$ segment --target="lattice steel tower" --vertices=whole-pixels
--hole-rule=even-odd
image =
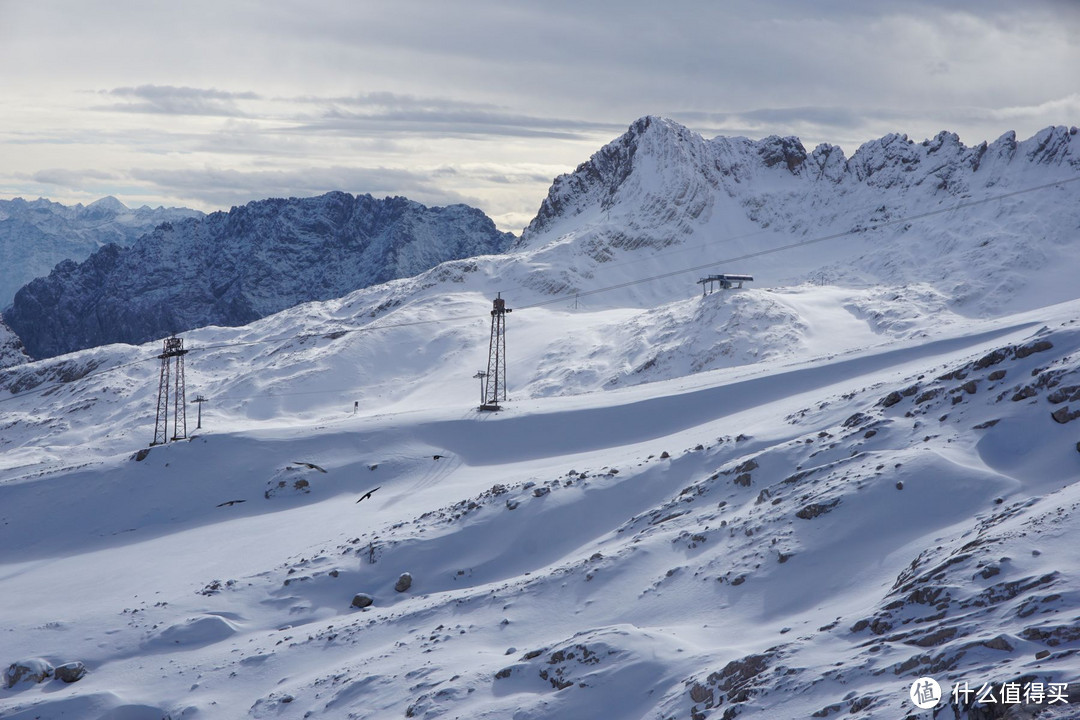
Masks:
[[[165,339],[163,351],[158,357],[161,361],[160,377],[154,440],[151,446],[187,438],[186,413],[186,396],[184,372],[184,356],[188,351],[183,348],[183,339],[174,336]],[[172,394],[172,421],[173,431],[171,439],[168,432],[169,417],[170,393]]]
[[[493,308],[491,312],[491,332],[489,348],[489,359],[487,373],[483,379],[484,385],[483,402],[480,407],[481,410],[500,410],[499,401],[506,401],[506,358],[505,315],[513,310],[507,307],[499,292],[493,303]]]

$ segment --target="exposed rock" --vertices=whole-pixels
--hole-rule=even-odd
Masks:
[[[276,496],[291,495],[305,495],[311,493],[311,482],[305,477],[313,473],[313,468],[304,466],[294,466],[290,465],[276,473],[274,478],[267,482],[267,488],[264,492],[264,498],[270,499]]]
[[[691,699],[694,703],[705,703],[708,707],[712,707],[714,700],[714,691],[711,689],[699,683],[694,683],[691,687],[689,692]]]
[[[957,627],[943,627],[927,634],[911,642],[921,647],[935,647],[951,640],[957,636],[958,632]]]
[[[31,658],[12,663],[5,672],[6,687],[11,688],[22,682],[35,683],[40,683],[52,676],[54,669],[50,663],[40,658]]]
[[[860,412],[856,412],[845,420],[842,424],[843,427],[847,427],[849,428],[856,427],[871,420],[872,418],[864,413]]]
[[[1022,388],[1012,396],[1011,400],[1015,402],[1020,401],[1034,396],[1038,393],[1034,388],[1029,385]]]
[[[1017,348],[1015,353],[1017,358],[1021,359],[1027,357],[1032,354],[1045,351],[1053,348],[1053,344],[1048,340],[1039,340]]]
[[[85,676],[87,671],[83,663],[77,661],[57,666],[55,669],[55,677],[60,680],[66,683],[74,683],[81,679]]]
[[[1014,648],[1006,636],[1000,635],[992,639],[981,643],[984,646],[988,648],[1006,652],[1012,652]]]
[[[706,682],[727,694],[729,702],[743,702],[752,695],[751,682],[765,671],[769,665],[770,656],[764,654],[750,655],[738,660],[731,661],[722,669],[709,675]]]
[[[892,391],[879,402],[880,405],[886,408],[890,407],[900,402],[903,396],[898,391]]]
[[[1007,375],[1006,370],[1001,369],[991,372],[988,376],[989,381],[997,381],[1002,379]]]
[[[412,583],[412,577],[410,573],[404,572],[399,577],[394,588],[399,593],[408,591],[411,587]]]
[[[749,473],[758,468],[759,466],[755,459],[749,459],[735,468],[735,473]]]
[[[1070,411],[1068,406],[1063,406],[1051,413],[1051,417],[1058,423],[1063,424],[1070,422],[1080,416],[1080,409]]]
[[[1000,348],[984,356],[975,362],[975,367],[979,369],[984,369],[992,365],[1000,363],[1010,355],[1013,348]],[[1004,371],[1001,371],[1003,376]]]
[[[371,595],[364,593],[357,593],[352,600],[351,605],[352,607],[361,608],[365,608],[371,606],[375,600]]]
[[[802,508],[795,513],[798,518],[805,519],[812,519],[829,512],[839,504],[840,500],[836,499],[827,503],[812,503]]]
[[[942,391],[940,388],[931,388],[917,397],[915,401],[916,404],[922,404],[940,395]]]
[[[1080,640],[1080,624],[1075,625],[1063,625],[1026,628],[1020,635],[1028,640],[1041,642],[1051,647]]]
[[[1080,401],[1080,385],[1072,385],[1058,388],[1046,396],[1049,403],[1057,404],[1069,401]]]
[[[893,628],[893,624],[887,620],[879,617],[874,619],[870,626],[870,631],[876,635],[882,635],[888,632]]]

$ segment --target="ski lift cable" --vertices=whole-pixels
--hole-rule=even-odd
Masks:
[[[980,199],[968,201],[918,214],[873,224],[863,228],[853,228],[845,231],[731,257],[715,260],[710,262],[620,283],[615,285],[572,293],[577,297],[589,296],[669,277],[714,267],[719,264],[747,260],[841,238],[859,233],[868,232],[891,226],[908,223],[1024,194],[1079,181],[1080,176]],[[570,299],[568,294],[556,298],[518,307],[518,311],[553,304]]]
[[[971,200],[925,212],[813,238],[736,256],[716,259],[709,262],[589,290],[568,292],[549,299],[514,308],[518,312],[564,302],[572,298],[586,297],[709,268],[721,264],[741,261],[783,252],[852,235],[933,217],[984,204],[1080,181],[1080,177],[1073,177],[975,200]],[[254,345],[278,343],[301,339],[324,337],[334,334],[344,335],[356,332],[370,332],[407,327],[476,320],[472,314],[411,321],[380,324],[348,328],[334,327],[315,332],[310,331],[287,336],[247,341],[233,341],[190,348],[190,353]],[[140,363],[158,359],[157,355],[143,358],[99,371],[93,371],[75,380],[44,385],[0,399],[0,403],[61,387],[129,367]],[[735,237],[723,240],[739,239]]]

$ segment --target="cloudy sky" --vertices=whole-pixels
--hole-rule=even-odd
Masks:
[[[308,196],[336,189],[379,196],[402,195],[431,205],[464,202],[483,208],[502,228],[517,232],[533,216],[554,176],[570,170],[644,114],[668,116],[705,135],[798,135],[809,148],[826,141],[853,152],[862,142],[898,131],[920,140],[946,128],[971,145],[1014,130],[1024,139],[1047,125],[1080,125],[1080,2],[1073,0],[880,1],[870,0],[623,0],[606,2],[497,0],[333,0],[302,2],[203,0],[0,0],[0,198],[45,196],[64,203],[88,202],[111,193],[130,206],[167,204],[213,210],[271,196]]]

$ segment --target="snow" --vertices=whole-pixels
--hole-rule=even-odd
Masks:
[[[844,662],[845,681],[880,699],[880,717],[896,717],[906,699],[904,682],[880,683],[871,672],[914,654],[899,642],[868,667],[849,661],[861,637],[847,629],[884,604],[896,575],[929,548],[955,542],[993,514],[997,496],[1030,517],[1070,498],[1078,463],[1067,429],[1050,421],[1045,400],[993,402],[993,389],[980,390],[955,424],[928,416],[883,412],[873,439],[841,426],[855,412],[874,413],[881,396],[1005,346],[1027,342],[1046,324],[1055,348],[1007,366],[1018,381],[1051,359],[1074,368],[1080,335],[1068,327],[1080,304],[993,321],[956,321],[931,338],[910,337],[858,348],[873,332],[867,325],[846,352],[759,361],[603,391],[587,384],[573,394],[529,396],[527,375],[510,382],[513,399],[500,414],[477,414],[470,370],[485,350],[482,321],[469,334],[413,326],[381,331],[385,357],[423,346],[431,355],[394,366],[384,358],[369,366],[353,357],[370,335],[218,348],[239,330],[209,329],[190,334],[189,392],[210,390],[202,431],[192,440],[155,448],[140,462],[131,455],[150,438],[154,364],[139,363],[34,397],[7,400],[1,482],[4,607],[7,655],[86,663],[88,677],[62,689],[48,684],[6,691],[0,706],[13,717],[95,713],[303,717],[414,715],[630,717],[688,713],[686,684],[781,643],[799,668],[794,694],[764,682],[748,707],[766,707],[776,717],[802,717],[842,698],[841,685],[811,683],[827,666]],[[619,310],[587,313],[548,309],[511,314],[510,339],[520,338],[519,364],[527,364],[531,347],[559,346],[564,329],[609,328],[627,320]],[[1043,553],[1008,551],[1020,577],[1057,571],[1075,596],[1074,566],[1056,531],[1010,540]],[[784,295],[820,334],[855,323],[835,289],[804,286]],[[241,331],[281,337],[292,319],[286,314]],[[834,509],[809,521],[793,517],[799,507],[838,500]],[[265,495],[281,478],[307,480],[309,491]],[[155,349],[91,350],[121,363]],[[752,486],[733,484],[734,469],[753,459]],[[348,607],[357,591],[375,597],[369,610]],[[482,308],[483,299],[466,293],[448,305]],[[819,468],[813,479],[784,484],[797,469]],[[402,571],[415,578],[408,593],[392,589]],[[573,368],[572,355],[547,352],[550,362]],[[1008,656],[1019,674],[1034,650]],[[1003,414],[1001,422],[981,434],[970,427]],[[660,313],[648,332],[663,332],[670,320]],[[1065,657],[1046,672],[1076,672]],[[421,308],[405,308],[395,314],[424,318]],[[700,308],[717,298],[686,300]]]
[[[892,237],[882,250],[860,237],[860,263],[843,247],[824,245],[749,269],[767,279],[746,289],[701,296],[693,279],[541,304],[561,281],[609,285],[685,266],[679,245],[620,247],[589,223],[616,223],[591,206],[560,214],[514,254],[447,263],[420,276],[357,291],[338,300],[301,305],[238,328],[207,327],[185,334],[188,398],[205,394],[202,430],[188,412],[189,439],[144,450],[152,436],[159,343],[100,347],[0,371],[0,661],[84,662],[89,674],[69,686],[54,680],[0,690],[0,716],[15,718],[308,717],[637,718],[854,716],[885,719],[913,715],[907,689],[918,676],[979,684],[1032,676],[1043,682],[1078,682],[1078,421],[1057,423],[1050,412],[1080,405],[1080,301],[1073,287],[1045,286],[1030,267],[1013,268],[1027,295],[1005,293],[973,311],[961,299],[1018,256],[1014,248],[967,266],[943,250],[947,271],[914,280]],[[491,299],[499,289],[507,300],[509,402],[500,413],[479,413],[475,372],[486,365]],[[818,268],[894,278],[810,285],[797,263],[812,255]],[[1047,269],[1070,251],[1056,220],[1047,220],[1037,270]],[[950,221],[928,227],[912,258],[955,230]],[[976,247],[997,225],[956,243]],[[365,610],[350,605],[358,592],[375,599]],[[407,592],[393,587],[405,571],[414,579]]]

